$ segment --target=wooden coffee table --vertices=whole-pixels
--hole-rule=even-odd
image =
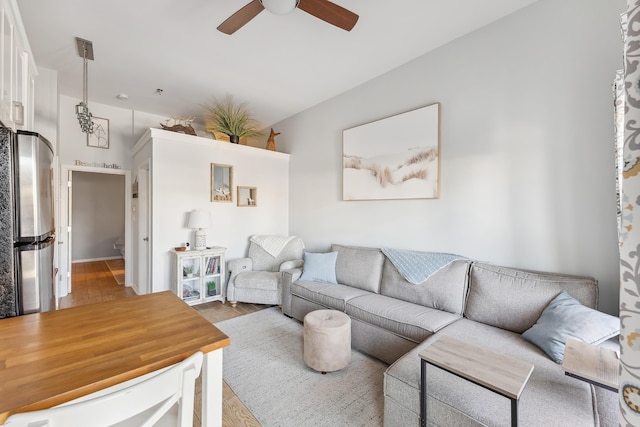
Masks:
[[[510,399],[511,403],[511,426],[517,426],[518,420],[518,404],[519,398],[535,367],[530,363],[502,354],[481,348],[447,336],[442,336],[437,340],[418,354],[421,359],[421,370],[420,421],[422,427],[427,427],[427,382],[426,375],[427,365],[431,364]]]

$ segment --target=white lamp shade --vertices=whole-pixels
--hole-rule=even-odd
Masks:
[[[200,229],[207,228],[211,226],[211,218],[209,212],[202,210],[193,210],[189,215],[188,227],[194,229]]]
[[[285,15],[290,13],[297,7],[299,0],[260,0],[265,9],[272,13],[280,15]]]

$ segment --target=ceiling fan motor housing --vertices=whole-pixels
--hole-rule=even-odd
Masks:
[[[280,15],[285,15],[290,13],[299,5],[299,0],[259,0],[263,7],[268,11],[275,14]]]

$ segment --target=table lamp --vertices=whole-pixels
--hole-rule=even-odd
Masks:
[[[211,226],[211,220],[209,212],[202,210],[194,210],[189,214],[188,228],[196,229],[195,236],[195,250],[201,250],[206,249],[206,234],[204,229]]]

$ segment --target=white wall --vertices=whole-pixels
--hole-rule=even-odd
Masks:
[[[62,164],[73,165],[78,160],[90,163],[118,164],[121,169],[127,170],[131,168],[131,157],[130,150],[136,140],[132,132],[132,111],[108,106],[102,104],[90,103],[90,110],[94,116],[109,119],[109,149],[91,147],[87,146],[87,135],[81,131],[75,113],[75,106],[80,100],[60,95],[60,145],[59,156]]]
[[[49,69],[40,68],[37,78],[35,78],[34,115],[34,129],[31,130],[39,133],[49,140],[52,144],[57,154],[57,141],[58,115],[57,72]]]
[[[122,256],[119,250],[114,248],[114,244],[120,239],[124,244],[125,218],[125,176],[75,171],[73,175],[73,204],[72,215],[73,221],[72,262],[78,262],[101,259],[118,258]]]
[[[111,164],[116,163],[123,169],[130,170],[132,165],[131,149],[149,127],[160,128],[160,123],[165,124],[165,117],[148,113],[90,102],[89,107],[92,114],[97,117],[107,118],[109,122],[110,134],[110,144],[109,149],[90,147],[86,145],[86,134],[81,132],[75,113],[75,105],[81,100],[63,95],[60,95],[59,125],[60,129],[60,158],[62,164],[74,164],[76,160]]]
[[[213,226],[206,230],[207,246],[222,246],[227,248],[226,255],[227,260],[246,256],[249,237],[254,234],[288,234],[289,168],[289,155],[282,153],[159,130],[151,129],[141,141],[152,137],[151,150],[146,146],[135,154],[134,169],[151,155],[152,217],[152,255],[153,259],[152,288],[154,292],[170,289],[171,278],[170,249],[186,242],[194,243],[194,231],[186,227],[189,212],[195,209],[204,209],[211,214]],[[233,203],[211,202],[211,163],[233,165]],[[257,187],[257,207],[237,207],[236,186]]]
[[[615,70],[622,67],[622,46],[618,17],[624,9],[624,0],[542,0],[518,12],[274,126],[280,133],[278,147],[291,154],[290,233],[303,237],[308,250],[326,250],[332,242],[349,244],[451,252],[502,265],[594,276],[600,283],[600,309],[616,314],[618,305],[618,261],[613,151],[613,115],[611,85]],[[342,130],[436,102],[441,102],[441,198],[433,200],[342,202]]]

